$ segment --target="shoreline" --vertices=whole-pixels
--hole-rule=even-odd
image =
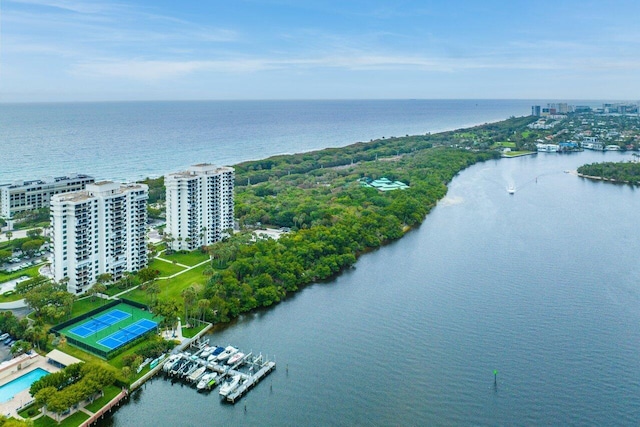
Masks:
[[[595,176],[583,174],[576,172],[576,175],[582,178],[588,179],[596,181],[600,181],[612,183],[617,184],[626,184],[633,185],[635,186],[640,185],[640,181],[636,182],[636,183],[629,181],[622,181],[611,178],[607,178],[600,176]]]
[[[275,157],[314,153],[326,150],[341,149],[358,144],[363,144],[395,138],[400,138],[413,137],[425,135],[436,136],[444,133],[476,128],[476,127],[500,123],[510,119],[508,117],[506,118],[460,125],[433,132],[427,131],[420,133],[408,134],[396,137],[392,136],[387,137],[383,136],[378,137],[369,141],[352,141],[343,145],[338,145],[328,146],[295,152],[283,152],[270,155],[266,157],[261,157],[249,158],[237,161],[231,164],[219,164],[212,160],[210,161],[217,166],[224,166],[235,167],[244,163],[267,160]],[[147,179],[157,179],[168,174],[187,167],[183,165],[172,168],[162,173],[142,175],[136,178],[111,175],[110,177],[92,175],[90,171],[82,172],[95,177],[96,181],[103,180],[126,183],[138,183]],[[0,186],[10,184],[14,181],[40,179],[45,176],[62,176],[68,172],[51,172],[34,176],[7,177],[0,181]],[[172,101],[157,101],[160,102],[174,102]],[[525,115],[513,117],[527,117]],[[112,101],[118,103],[123,101]],[[207,161],[205,158],[200,161]],[[77,170],[82,169],[78,166]]]

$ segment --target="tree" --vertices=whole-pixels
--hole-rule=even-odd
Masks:
[[[157,302],[153,308],[153,312],[157,315],[164,317],[163,324],[171,328],[175,327],[180,311],[178,304],[175,300],[166,300]]]
[[[27,341],[21,340],[17,340],[12,346],[10,350],[11,354],[14,356],[29,352],[33,347],[31,343]]]
[[[43,229],[41,228],[35,228],[27,231],[26,236],[32,239],[38,239],[43,233]]]
[[[105,291],[106,293],[107,287],[104,283],[96,282],[88,291],[88,292],[91,296],[94,302],[97,295],[98,294],[104,294]]]
[[[7,231],[6,234],[7,240],[10,242],[13,236],[13,232],[11,231]]]
[[[204,298],[199,300],[198,301],[197,305],[200,316],[200,318],[203,322],[205,320],[205,316],[211,304],[209,300]]]
[[[35,239],[33,240],[29,240],[22,244],[21,248],[23,252],[25,252],[29,257],[33,257],[37,251],[41,248],[44,243],[44,241],[40,239]]]
[[[0,250],[0,264],[2,264],[8,261],[12,256],[12,251],[6,250]]]
[[[160,274],[159,270],[150,268],[151,267],[147,267],[142,269],[137,272],[137,275],[141,282],[144,283],[153,280],[155,280]]]
[[[183,297],[184,301],[185,320],[187,320],[189,316],[189,311],[197,301],[197,293],[195,287],[192,285],[182,291],[181,296]]]
[[[158,283],[155,280],[148,284],[145,291],[149,296],[149,306],[153,306],[156,302],[157,301],[157,297],[160,292],[161,291]]]

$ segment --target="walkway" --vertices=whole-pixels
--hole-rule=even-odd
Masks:
[[[206,263],[211,262],[211,259],[207,259],[195,265],[191,266],[176,263],[176,264],[185,268],[185,269],[179,272],[169,276],[160,277],[156,280],[166,280],[174,278],[191,270],[206,264]],[[131,288],[125,290],[108,298],[109,299],[118,299],[123,295],[140,287],[142,285],[138,285]],[[155,259],[163,261],[168,262],[173,264],[173,262],[165,259],[159,258],[157,255]]]

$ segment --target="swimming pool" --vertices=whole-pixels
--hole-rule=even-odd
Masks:
[[[41,368],[36,368],[36,369],[20,377],[19,377],[0,387],[0,403],[7,402],[19,392],[30,388],[31,384],[50,373]]]

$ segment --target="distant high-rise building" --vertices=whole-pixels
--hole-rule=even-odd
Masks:
[[[171,248],[175,250],[192,250],[205,245],[209,245],[222,239],[224,231],[233,228],[234,220],[234,169],[230,167],[217,167],[211,164],[199,164],[190,167],[185,171],[165,175],[166,199],[166,222],[165,233],[169,234]]]
[[[87,175],[79,174],[69,176],[51,177],[28,181],[17,181],[10,184],[0,185],[0,217],[10,218],[15,214],[24,211],[39,209],[43,207],[48,207],[52,196],[56,194],[80,190],[84,189],[86,185],[94,182],[94,178]]]
[[[134,272],[147,266],[147,248],[146,233],[148,186],[143,184],[121,184],[108,181],[104,181],[87,185],[85,190],[54,195],[51,201],[51,220],[53,243],[53,257],[52,270],[56,281],[67,280],[67,290],[74,294],[84,293],[93,285],[100,274],[109,273],[114,280],[121,278],[125,272]]]
[[[531,107],[532,110],[531,115],[534,116],[539,117],[541,114],[541,108],[539,105],[535,105]]]

